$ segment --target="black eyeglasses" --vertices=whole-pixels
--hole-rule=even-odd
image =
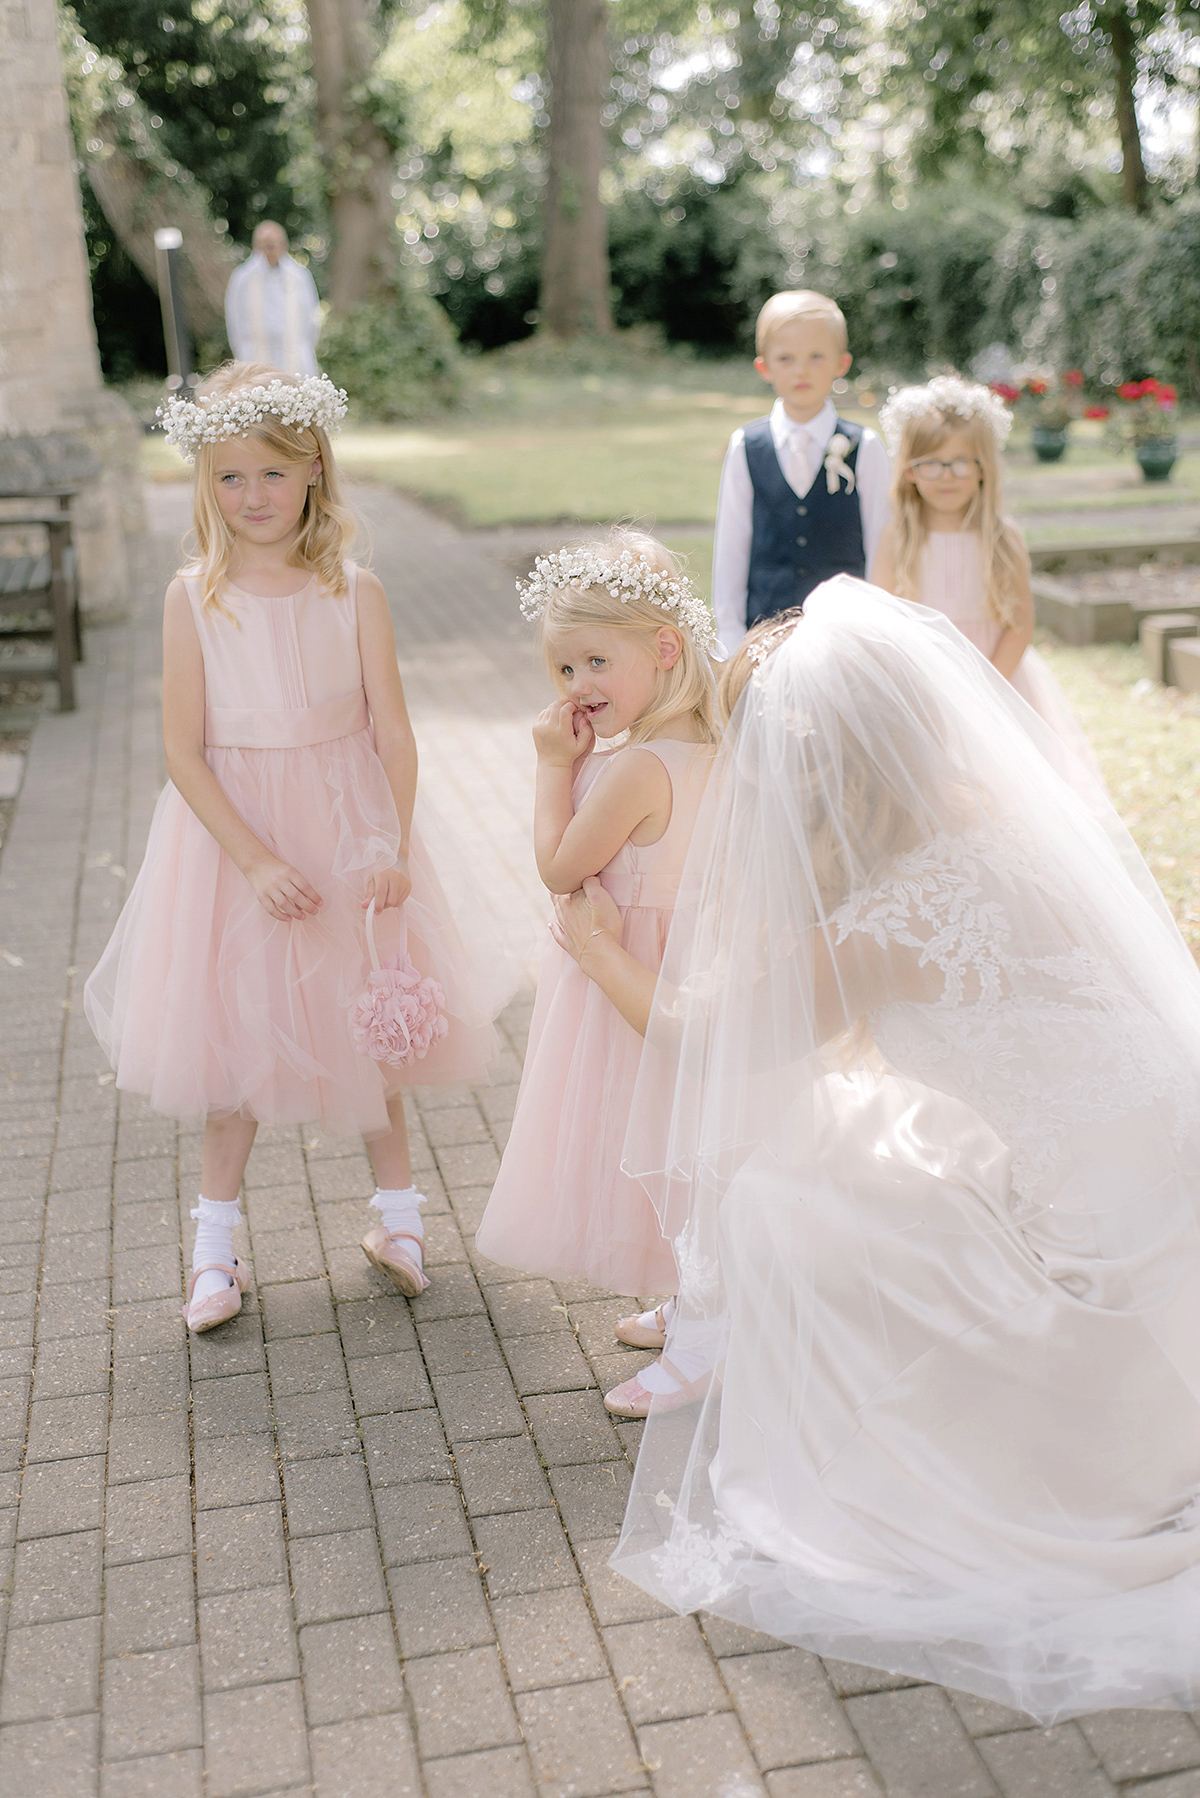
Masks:
[[[920,478],[932,481],[941,478],[943,474],[949,474],[956,479],[967,479],[973,471],[982,469],[979,459],[957,458],[949,462],[936,459],[923,459],[912,463],[908,466]]]

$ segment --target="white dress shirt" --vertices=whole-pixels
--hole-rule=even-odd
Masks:
[[[748,579],[752,536],[753,488],[746,459],[743,430],[739,427],[731,437],[721,476],[714,541],[712,595],[717,631],[723,653],[731,655],[745,634]],[[806,425],[792,420],[777,397],[769,417],[771,436],[784,476],[799,497],[804,498],[822,471],[825,456],[836,427],[836,408],[830,399]],[[868,572],[890,511],[891,470],[887,452],[879,436],[865,428],[854,465]]]
[[[263,362],[293,374],[305,376],[318,373],[315,349],[321,321],[319,297],[310,270],[285,254],[274,267],[261,252],[255,252],[231,274],[225,297],[227,333],[235,358],[244,361]]]

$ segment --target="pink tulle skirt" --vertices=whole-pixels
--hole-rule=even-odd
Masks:
[[[241,1115],[264,1123],[319,1122],[329,1130],[381,1135],[390,1131],[386,1103],[401,1087],[477,1079],[496,1051],[492,1021],[518,976],[480,939],[481,918],[472,918],[470,954],[450,895],[461,871],[452,852],[431,853],[422,820],[414,819],[409,864],[414,888],[406,907],[409,955],[421,973],[434,976],[446,993],[449,1030],[422,1058],[404,1069],[382,1065],[355,1050],[348,1015],[369,974],[363,910],[368,878],[394,863],[400,837],[394,802],[369,729],[315,747],[280,749],[208,748],[205,755],[226,795],[255,834],[316,887],[324,902],[316,917],[285,923],[270,917],[237,867],[171,784],[159,796],[140,873],[84,996],[87,1018],[116,1070],[118,1087],[144,1095],[157,1111],[182,1118]],[[399,945],[399,917],[392,909],[376,919],[377,946],[385,962]]]
[[[585,1279],[598,1287],[628,1296],[673,1293],[677,1282],[674,1260],[646,1191],[622,1172],[620,1164],[643,1042],[572,959],[551,942],[542,965],[515,1115],[500,1169],[476,1239],[479,1250],[496,1262],[559,1279]],[[656,972],[660,968],[670,913],[632,906],[624,911],[622,943],[629,953]]]

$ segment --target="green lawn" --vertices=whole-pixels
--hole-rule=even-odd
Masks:
[[[338,440],[339,460],[348,474],[397,486],[444,510],[466,527],[640,519],[696,527],[696,547],[714,515],[721,464],[731,430],[765,410],[771,394],[747,362],[702,362],[669,355],[644,355],[599,373],[540,368],[531,356],[501,351],[469,362],[465,403],[458,411],[419,425],[390,427],[351,421]],[[1168,484],[1146,484],[1130,454],[1114,454],[1097,424],[1082,420],[1073,427],[1071,447],[1061,464],[1037,464],[1019,427],[1006,457],[1010,503],[1035,542],[1085,540],[1098,527],[1108,534],[1195,528],[1189,517],[1176,527],[1169,514],[1178,507],[1200,507],[1200,456],[1184,454]],[[146,466],[152,478],[173,479],[184,471],[179,459],[157,438],[146,439]],[[839,401],[850,417],[874,423],[878,397],[859,387]],[[1134,509],[1150,515],[1140,521],[1103,515]]]
[[[1137,691],[1147,672],[1137,646],[1111,645],[1069,648],[1039,634],[1039,646],[1085,728],[1094,747],[1115,804],[1150,867],[1194,953],[1200,956],[1200,708],[1169,690]]]

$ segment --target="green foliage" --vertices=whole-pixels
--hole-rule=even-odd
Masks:
[[[1153,341],[1146,354],[1147,367],[1136,371],[1139,375],[1150,371],[1174,382],[1193,399],[1200,398],[1200,198],[1193,196],[1172,209],[1157,229],[1152,253],[1141,267],[1142,300],[1153,330]]]
[[[115,236],[92,191],[84,171],[79,178],[89,265],[93,312],[103,373],[107,381],[124,384],[143,374],[166,376],[167,365],[159,298]]]
[[[484,350],[529,335],[534,328],[539,278],[542,165],[534,140],[539,84],[531,72],[541,60],[542,5],[473,8],[451,0],[445,5],[398,17],[377,68],[401,93],[411,137],[398,166],[395,193],[404,262],[424,270],[429,290],[438,297],[464,340]]]
[[[708,353],[752,352],[754,317],[771,292],[786,284],[786,258],[770,230],[769,201],[744,173],[716,187],[695,178],[686,179],[662,204],[645,191],[627,191],[609,212],[609,249],[614,292],[614,317],[619,326],[658,324],[669,343],[686,343]]]
[[[1176,384],[1189,397],[1200,397],[1200,199],[1192,197],[1145,220],[1116,207],[1076,223],[1044,220],[1021,221],[997,249],[995,289],[986,334],[1009,343],[1019,357],[1048,366],[1081,368],[1092,386],[1107,386],[1152,375]]]
[[[83,34],[97,50],[121,63],[124,80],[146,107],[163,154],[189,170],[212,195],[218,216],[226,220],[233,238],[246,243],[259,219],[273,217],[295,236],[314,229],[314,197],[301,189],[293,167],[311,148],[310,101],[303,10],[287,0],[74,0],[74,11]]]
[[[929,365],[964,367],[997,334],[988,321],[997,249],[1014,225],[1015,211],[1003,197],[964,184],[922,187],[903,208],[880,201],[857,210],[837,209],[813,190],[781,199],[775,228],[789,253],[788,287],[812,287],[835,298],[846,314],[851,349],[857,361],[868,369],[921,378]]]
[[[919,173],[937,175],[957,156],[979,165],[991,157],[1013,167],[1050,123],[1093,134],[1099,118],[1110,147],[1115,135],[1112,119],[1118,62],[1128,58],[1137,73],[1163,87],[1192,83],[1187,40],[1200,22],[1200,0],[1103,0],[1071,9],[1045,5],[1043,0],[903,0],[891,10],[885,33],[893,58],[891,81],[895,94],[919,109],[916,164]]]
[[[424,293],[400,290],[384,298],[364,302],[343,317],[327,320],[318,348],[319,363],[334,382],[346,390],[360,417],[384,421],[398,421],[426,416],[459,397],[460,361],[452,328],[442,310]]]

